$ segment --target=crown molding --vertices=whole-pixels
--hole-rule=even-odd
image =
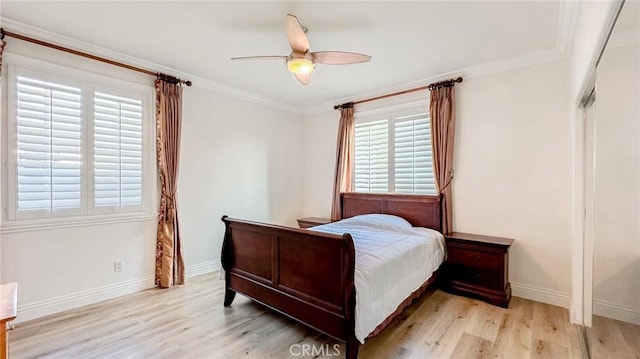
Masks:
[[[8,18],[0,16],[0,22],[4,28],[24,35],[89,53],[116,61],[123,62],[134,66],[152,70],[191,80],[194,87],[259,104],[296,115],[301,115],[305,112],[302,108],[290,105],[271,98],[222,84],[184,71],[149,61],[87,42],[80,40],[24,23]]]
[[[580,1],[561,1],[559,5],[559,12],[556,48],[564,57],[568,57],[570,53],[573,44],[580,5]]]
[[[416,87],[424,86],[430,83],[445,80],[449,78],[461,76],[466,79],[484,76],[545,63],[558,61],[568,57],[573,44],[579,5],[579,1],[561,1],[559,5],[557,37],[555,47],[534,52],[529,54],[467,67],[409,82],[403,83],[357,95],[338,99],[334,101],[325,103],[307,108],[304,112],[305,116],[311,115],[327,111],[337,104],[356,101],[360,99],[374,97],[389,93],[397,92]]]
[[[569,56],[573,43],[578,12],[580,4],[578,1],[560,1],[559,6],[557,35],[555,47],[508,59],[493,61],[448,72],[359,94],[355,96],[346,97],[304,108],[295,106],[261,95],[229,86],[176,69],[158,64],[82,41],[0,16],[0,22],[9,29],[47,41],[89,52],[115,60],[125,62],[136,66],[153,69],[157,71],[169,73],[175,76],[191,79],[193,86],[212,92],[237,98],[262,105],[296,115],[305,116],[319,113],[330,110],[334,105],[403,90],[454,77],[461,76],[467,79],[508,71],[544,63],[558,61]]]
[[[323,112],[333,108],[334,105],[349,102],[353,102],[365,98],[375,97],[389,93],[398,92],[411,88],[424,86],[430,83],[441,81],[454,77],[461,77],[469,79],[499,73],[540,64],[551,62],[558,61],[566,57],[556,48],[552,48],[525,55],[502,60],[489,62],[473,66],[467,67],[441,74],[372,91],[357,95],[343,98],[330,102],[307,108],[303,115],[311,115]]]

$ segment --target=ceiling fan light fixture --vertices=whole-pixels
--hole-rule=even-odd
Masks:
[[[305,74],[309,73],[313,71],[315,67],[315,63],[311,59],[305,58],[292,58],[287,61],[287,69],[291,72],[295,74]]]
[[[322,51],[310,52],[308,37],[306,35],[308,29],[301,25],[296,16],[287,14],[286,29],[287,38],[291,51],[289,55],[273,56],[255,56],[235,57],[230,60],[280,60],[284,63],[288,71],[294,74],[296,79],[303,85],[308,85],[317,64],[338,65],[342,65],[360,63],[370,61],[371,56],[357,53],[340,51]]]

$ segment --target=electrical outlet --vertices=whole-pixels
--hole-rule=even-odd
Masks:
[[[123,262],[121,261],[114,261],[114,272],[119,272],[123,271]]]

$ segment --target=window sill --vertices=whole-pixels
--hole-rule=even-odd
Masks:
[[[27,232],[72,228],[99,225],[125,223],[134,222],[157,221],[157,214],[143,213],[138,212],[125,214],[121,213],[113,215],[98,215],[68,218],[64,218],[29,220],[25,220],[5,221],[0,228],[0,234],[7,234]]]

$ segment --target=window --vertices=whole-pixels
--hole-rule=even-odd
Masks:
[[[16,164],[17,180],[17,212],[43,210],[51,212],[66,209],[81,208],[81,167],[82,97],[80,88],[53,83],[22,76],[16,78],[17,141],[17,160]]]
[[[95,105],[94,112],[94,190],[95,206],[126,206],[142,204],[142,101],[96,92],[94,100]]]
[[[426,104],[418,107],[372,115],[356,115],[355,123],[355,164],[354,187],[356,192],[400,193],[409,194],[436,194],[436,188],[433,173],[430,122]]]
[[[7,157],[7,199],[5,203],[9,220],[36,218],[58,218],[64,216],[83,216],[109,213],[140,212],[147,210],[144,185],[148,176],[146,166],[154,162],[148,160],[145,142],[149,142],[151,126],[145,126],[145,116],[149,116],[151,88],[64,68],[64,77],[10,65],[8,86],[9,94]]]

